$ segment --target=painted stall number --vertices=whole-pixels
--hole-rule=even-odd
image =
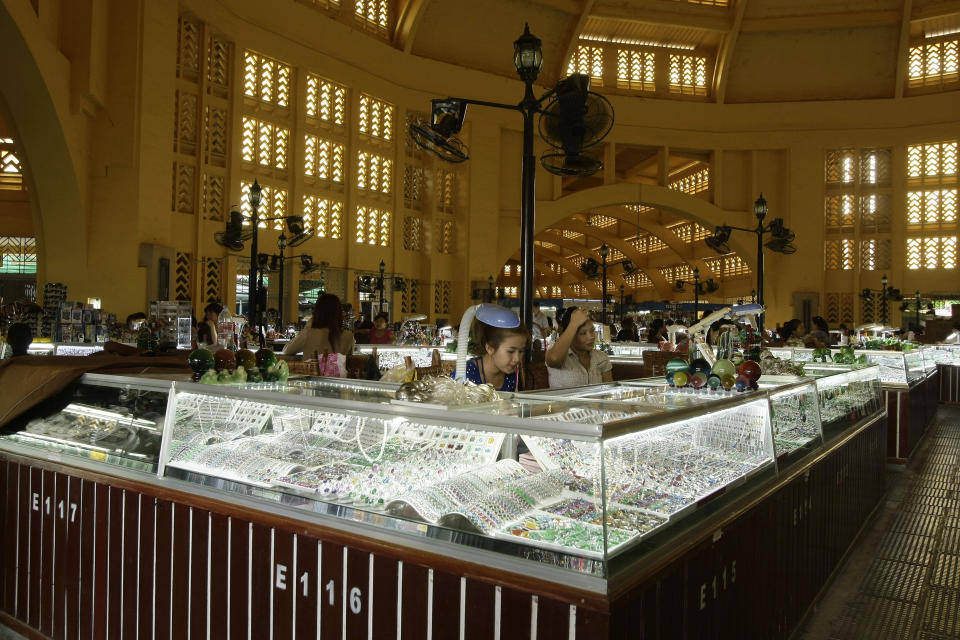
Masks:
[[[302,587],[302,594],[304,598],[308,597],[308,586],[309,580],[307,571],[301,575],[300,580]]]
[[[349,591],[349,601],[350,609],[353,614],[359,614],[362,610],[362,592],[359,588],[355,587]],[[332,578],[325,586],[328,596],[328,603],[331,607],[335,605],[335,583]],[[306,593],[306,584],[304,584],[305,595]]]
[[[736,584],[736,560],[732,560],[729,567],[724,566],[720,574],[713,576],[711,583],[703,583],[700,588],[699,609],[702,610],[707,607],[708,588],[712,588],[712,599],[716,600],[721,591],[726,591],[729,585]]]
[[[32,493],[32,511],[40,511],[41,495],[37,492]],[[43,498],[44,511],[46,515],[51,515],[53,506],[50,496]],[[62,499],[57,503],[56,507],[59,512],[59,518],[62,519],[66,518],[65,504]],[[76,503],[69,503],[70,521],[74,522],[77,509]]]

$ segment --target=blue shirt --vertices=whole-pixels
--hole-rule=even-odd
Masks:
[[[474,357],[466,361],[466,378],[476,384],[485,384],[486,380],[480,363],[481,357]],[[517,383],[517,373],[515,371],[504,375],[504,380],[502,386],[498,391],[509,392],[514,392],[518,390]],[[455,376],[455,371],[451,376]]]

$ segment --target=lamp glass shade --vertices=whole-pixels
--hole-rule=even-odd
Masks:
[[[252,207],[257,208],[260,204],[262,196],[262,188],[259,184],[257,180],[255,180],[254,184],[251,186],[248,197],[249,202]]]
[[[755,201],[754,206],[754,212],[757,217],[762,218],[766,215],[768,211],[768,207],[767,202],[761,193],[759,198]]]
[[[608,246],[604,243],[605,244],[602,244],[599,250],[599,254],[603,259],[607,258],[609,254],[609,250]]]
[[[542,65],[542,41],[529,32],[529,24],[525,24],[525,31],[514,43],[514,63],[519,76],[526,82],[533,82],[537,77]]]

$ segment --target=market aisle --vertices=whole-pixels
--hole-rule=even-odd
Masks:
[[[883,505],[807,623],[795,636],[796,640],[960,639],[960,407],[941,405],[937,418],[906,470],[888,472],[888,491]]]

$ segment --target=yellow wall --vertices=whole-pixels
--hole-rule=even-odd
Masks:
[[[201,257],[225,256],[212,237],[224,224],[172,211],[174,94],[176,87],[177,24],[179,11],[190,12],[234,43],[227,204],[238,203],[242,172],[239,151],[243,51],[249,48],[294,65],[301,90],[305,69],[349,86],[354,117],[360,90],[396,105],[398,135],[407,109],[427,111],[431,97],[451,95],[515,103],[521,96],[520,82],[409,55],[296,2],[277,2],[266,12],[262,1],[238,0],[223,3],[81,0],[42,3],[39,17],[26,0],[0,0],[0,55],[9,62],[1,93],[24,148],[34,199],[35,225],[40,242],[41,280],[67,283],[71,300],[100,295],[104,307],[123,315],[146,307],[148,266],[140,263],[140,244],[153,244]],[[749,226],[753,199],[763,191],[773,217],[781,217],[797,234],[795,255],[767,254],[768,325],[793,317],[793,292],[823,293],[841,285],[847,290],[879,286],[880,272],[869,273],[857,281],[829,282],[823,273],[824,154],[826,150],[850,146],[888,146],[894,148],[894,213],[904,211],[903,163],[907,144],[957,138],[960,93],[885,99],[720,104],[611,96],[617,119],[607,144],[631,144],[712,152],[713,205],[688,196],[674,203],[678,210],[708,226],[724,223]],[[346,222],[341,240],[313,239],[299,249],[335,266],[372,273],[383,258],[389,271],[426,282],[448,280],[454,283],[450,312],[435,314],[432,295],[422,292],[421,311],[455,319],[470,297],[472,283],[497,274],[519,245],[519,115],[471,106],[462,136],[471,149],[471,160],[457,168],[460,181],[456,255],[440,255],[430,233],[422,253],[401,249],[403,149],[399,136],[394,149],[393,234],[389,248],[370,247],[353,242],[352,211],[360,196],[350,186],[344,191]],[[891,283],[906,291],[957,291],[957,271],[910,271],[905,268],[902,215],[895,215]],[[557,219],[559,179],[538,170],[538,231]],[[581,210],[611,204],[609,185],[577,195]],[[789,51],[751,59],[759,77],[781,67]],[[302,137],[294,125],[291,168],[301,166]],[[749,262],[753,255],[747,240],[734,239],[734,245]],[[201,266],[195,262],[193,284],[200,308]],[[236,259],[224,262],[224,281],[232,285]],[[292,180],[291,214],[302,193],[298,181]],[[273,232],[261,233],[262,247],[273,248]],[[348,184],[353,178],[353,150],[348,144]],[[232,302],[233,292],[223,291],[223,300]],[[425,213],[426,220],[447,214]]]

